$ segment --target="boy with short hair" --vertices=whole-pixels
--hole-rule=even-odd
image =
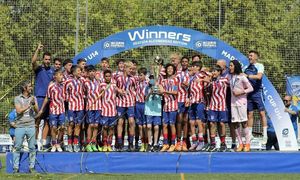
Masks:
[[[118,92],[117,99],[117,106],[118,116],[122,117],[118,120],[118,125],[117,132],[118,136],[117,137],[118,146],[119,150],[122,149],[123,142],[122,138],[124,121],[124,116],[126,115],[128,116],[129,128],[129,151],[134,151],[133,143],[133,139],[135,134],[135,124],[134,115],[135,117],[134,110],[135,104],[136,86],[136,82],[135,78],[131,76],[132,69],[133,65],[132,62],[127,62],[126,61],[123,75],[118,75],[116,79],[116,83],[117,87],[121,90]]]
[[[147,127],[148,145],[148,149],[145,150],[148,152],[152,151],[158,152],[159,150],[158,139],[161,122],[162,102],[162,98],[160,94],[158,94],[157,89],[157,82],[155,82],[153,74],[149,76],[150,81],[148,86],[146,89],[145,108],[145,112],[147,123]],[[153,133],[152,132],[152,123],[154,127],[154,133]],[[153,138],[153,143],[152,142],[152,134],[153,134]],[[152,143],[153,147],[152,149]]]
[[[67,99],[69,111],[68,112],[69,119],[68,134],[68,142],[67,151],[72,152],[73,152],[73,148],[75,152],[79,152],[80,150],[79,141],[79,137],[81,129],[81,125],[83,121],[84,117],[84,88],[82,79],[80,79],[81,75],[81,70],[79,66],[72,66],[71,70],[73,77],[67,80],[64,86],[64,91]],[[73,136],[73,132],[74,134],[74,138],[72,138]],[[73,143],[73,147],[72,146]]]
[[[190,73],[190,77],[189,98],[189,102],[190,106],[189,113],[190,122],[189,120],[191,131],[192,143],[190,149],[188,150],[197,150],[197,151],[201,150],[204,145],[204,141],[203,136],[204,128],[203,123],[205,123],[205,109],[206,105],[204,93],[205,84],[204,79],[206,77],[204,73],[202,71],[201,73],[202,63],[201,61],[196,61],[192,63],[192,67]],[[197,125],[198,127],[198,137],[197,139],[195,127]]]
[[[143,67],[138,70],[138,78],[136,94],[136,104],[135,108],[136,116],[136,124],[137,124],[139,129],[139,133],[142,143],[141,147],[139,151],[142,152],[146,151],[147,149],[148,141],[147,134],[146,125],[145,106],[145,100],[146,90],[148,86],[149,82],[148,83],[146,79],[147,69]]]
[[[87,121],[88,125],[87,134],[87,143],[86,150],[89,152],[97,152],[98,150],[96,146],[96,139],[98,132],[98,127],[99,121],[101,117],[100,111],[101,107],[101,102],[99,98],[98,98],[100,91],[100,83],[99,81],[95,79],[95,67],[92,65],[88,65],[90,66],[87,66],[88,77],[87,81],[85,81],[84,85],[85,89],[86,101]]]
[[[185,56],[183,56],[180,61],[181,67],[181,71],[177,71],[177,76],[179,84],[178,87],[178,106],[177,125],[176,123],[177,131],[177,138],[176,151],[188,151],[186,141],[188,130],[188,107],[186,106],[186,102],[188,98],[188,92],[189,74],[188,72],[189,58]],[[181,143],[181,136],[183,136],[182,139],[183,140]]]
[[[209,149],[210,153],[211,152],[217,151],[216,146],[215,138],[216,134],[216,129],[217,123],[220,123],[220,136],[221,144],[220,151],[225,151],[226,149],[225,139],[226,135],[225,123],[228,122],[226,108],[226,94],[227,88],[229,84],[228,79],[226,78],[221,77],[222,68],[218,65],[216,65],[213,69],[212,73],[213,75],[212,81],[210,84],[212,90],[211,99],[209,106],[208,119],[210,123],[210,127],[211,145]]]
[[[164,144],[162,149],[160,150],[163,152],[167,151],[172,153],[175,149],[176,130],[175,125],[176,121],[176,117],[178,109],[177,95],[178,93],[178,80],[175,75],[176,71],[176,67],[172,64],[167,64],[166,67],[166,75],[165,79],[162,80],[160,87],[160,93],[163,94],[164,98],[163,119],[163,130]],[[171,129],[171,146],[169,146],[168,137],[168,125],[170,125]]]
[[[50,83],[48,87],[47,94],[47,95],[37,116],[38,118],[43,113],[49,101],[50,101],[49,107],[50,107],[49,123],[50,125],[51,131],[52,145],[51,152],[55,152],[56,150],[60,152],[62,152],[61,145],[61,140],[64,132],[65,114],[65,107],[64,103],[65,99],[65,95],[62,82],[63,80],[63,72],[59,69],[57,70],[56,70],[54,74],[54,78],[55,82]]]
[[[119,91],[116,85],[112,80],[112,73],[110,70],[106,70],[103,72],[104,76],[104,81],[100,85],[102,109],[101,113],[102,117],[100,121],[100,123],[103,127],[102,135],[103,137],[103,142],[104,146],[103,148],[103,152],[107,152],[105,151],[111,152],[112,150],[111,146],[112,142],[112,138],[114,133],[114,128],[116,124],[117,120],[116,117],[117,113],[116,104],[117,97],[117,92]]]

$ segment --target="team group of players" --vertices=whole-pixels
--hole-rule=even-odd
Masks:
[[[116,149],[122,151],[124,143],[124,132],[128,130],[129,151],[135,151],[134,138],[142,140],[140,151],[211,151],[226,151],[225,139],[226,135],[225,123],[230,122],[233,126],[239,145],[236,151],[250,151],[250,139],[251,133],[246,124],[248,120],[247,115],[247,94],[253,91],[252,86],[243,72],[240,63],[236,60],[230,61],[230,69],[223,69],[225,61],[218,61],[219,65],[214,66],[211,70],[202,66],[201,57],[197,55],[193,56],[191,63],[189,57],[182,57],[177,53],[173,53],[170,58],[171,62],[165,65],[159,64],[159,75],[154,75],[154,68],[148,69],[142,67],[137,70],[137,63],[133,61],[126,61],[120,58],[117,62],[117,70],[113,72],[110,68],[108,58],[102,58],[100,65],[102,70],[98,70],[92,65],[86,65],[86,59],[79,59],[76,65],[72,65],[72,60],[65,60],[63,64],[64,70],[58,69],[54,70],[53,78],[48,86],[45,98],[37,98],[40,109],[36,117],[44,120],[48,114],[52,141],[51,152],[62,151],[61,145],[65,126],[67,127],[68,143],[65,151],[78,152],[82,150],[81,146],[84,146],[86,151],[113,151],[112,146],[113,135],[116,137]],[[157,103],[149,107],[162,107],[162,111],[157,114],[146,114],[144,110],[148,108],[147,103]],[[239,122],[241,123],[246,139],[246,144],[242,141]],[[217,150],[215,136],[220,136],[221,146]],[[163,137],[163,145],[160,150],[158,146],[159,134]],[[128,120],[128,128],[124,129],[126,120]],[[192,142],[186,141],[191,136]],[[44,54],[43,58],[51,55]],[[82,128],[84,123],[86,128]],[[64,119],[68,120],[66,124]]]

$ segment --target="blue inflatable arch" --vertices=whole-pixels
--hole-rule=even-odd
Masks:
[[[145,46],[174,46],[188,48],[206,55],[214,59],[225,59],[228,64],[230,60],[238,59],[244,66],[249,64],[247,57],[237,50],[226,43],[214,37],[204,33],[190,29],[172,26],[150,26],[146,27],[136,28],[114,34],[97,42],[84,50],[73,58],[74,63],[80,58],[85,58],[88,64],[97,64],[104,57],[109,57],[124,51]],[[298,150],[298,147],[296,138],[289,115],[283,110],[285,108],[280,96],[272,84],[264,74],[263,79],[263,90],[265,98],[265,107],[268,115],[272,121],[275,129],[281,151],[285,151]]]

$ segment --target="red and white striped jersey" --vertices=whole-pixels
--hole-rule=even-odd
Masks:
[[[157,80],[155,80],[159,83],[157,84],[161,84],[163,79],[164,79],[165,74],[166,76],[166,71],[164,67],[162,66],[158,75],[158,77],[154,77],[156,79],[157,78]]]
[[[188,88],[182,84],[184,83],[188,84],[189,82],[189,75],[188,70],[184,71],[178,71],[177,76],[179,84],[178,87],[178,102],[185,102],[188,96]]]
[[[64,92],[65,92],[68,103],[68,106],[69,110],[76,111],[84,110],[84,84],[83,79],[81,79],[71,78],[67,80],[64,87]]]
[[[176,111],[178,110],[178,102],[177,98],[178,96],[176,95],[164,94],[164,104],[163,111],[167,112]],[[165,91],[178,91],[178,80],[176,76],[167,79],[163,79],[161,84]]]
[[[116,116],[117,112],[116,105],[116,87],[117,89],[116,84],[112,83],[108,84],[104,82],[100,84],[100,89],[104,91],[103,93],[104,93],[101,99],[102,107],[102,111],[101,115],[107,117],[111,117]]]
[[[64,82],[72,77],[72,74],[67,73],[67,71],[64,71],[63,74],[63,82]]]
[[[86,110],[100,110],[101,108],[100,90],[100,82],[98,80],[94,79],[95,80],[89,80],[85,81],[84,85],[86,97]]]
[[[116,84],[118,88],[126,91],[126,94],[124,95],[118,94],[117,97],[117,106],[122,107],[130,107],[135,106],[136,94],[136,81],[134,77],[130,76],[126,76],[122,75],[123,76],[118,76],[116,80]]]
[[[50,114],[58,115],[64,113],[65,111],[64,100],[65,102],[65,95],[64,91],[63,84],[60,84],[56,82],[54,82],[49,84],[47,92],[47,97],[50,101],[49,107],[50,109]]]
[[[95,77],[98,81],[103,82],[104,82],[104,78],[103,71],[96,71],[95,73]]]
[[[204,92],[204,82],[198,82],[198,80],[203,79],[205,78],[205,74],[202,72],[196,74],[195,75],[190,77],[189,95],[190,101],[191,104],[196,103],[205,103]]]
[[[116,72],[112,73],[112,79],[117,80],[117,79],[119,76],[123,76],[124,72],[122,71],[117,70]]]
[[[140,82],[140,80],[137,84],[136,91],[136,101],[142,103],[146,102],[145,101],[146,89],[149,85],[149,82],[145,80],[143,81]]]
[[[212,91],[210,104],[209,108],[210,110],[219,111],[225,111],[226,109],[226,96],[227,88],[229,83],[227,78],[225,78],[219,77],[218,79],[211,82],[212,87]]]

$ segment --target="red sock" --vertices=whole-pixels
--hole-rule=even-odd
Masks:
[[[106,145],[107,145],[107,137],[103,137],[103,144]]]
[[[74,144],[78,144],[78,138],[76,137],[74,137]]]
[[[211,144],[214,145],[216,144],[215,140],[215,136],[211,136],[210,138],[211,140]]]
[[[225,143],[225,136],[222,136],[220,137],[221,143]]]
[[[194,142],[197,141],[197,138],[194,134],[192,137],[192,141]]]
[[[107,143],[110,147],[112,143],[112,136],[108,136]]]
[[[164,133],[166,134],[163,134],[164,139],[168,139],[168,133]]]
[[[198,137],[198,141],[201,142],[205,141],[204,140],[203,137]]]

